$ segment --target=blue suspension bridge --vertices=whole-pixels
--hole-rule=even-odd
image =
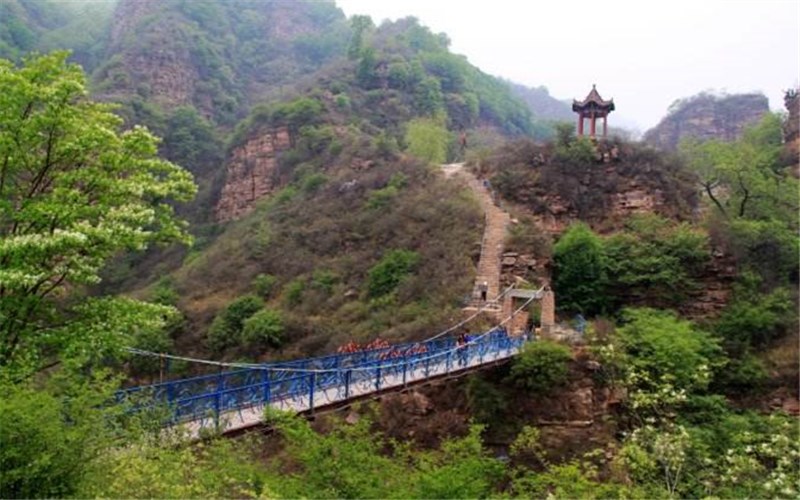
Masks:
[[[344,404],[349,401],[393,390],[401,390],[411,385],[444,376],[461,374],[511,358],[530,337],[523,335],[509,335],[504,325],[541,293],[537,293],[494,328],[461,341],[447,335],[479,315],[482,309],[458,324],[424,341],[397,345],[376,349],[264,364],[226,363],[167,355],[130,348],[131,354],[181,360],[216,366],[221,371],[213,374],[124,389],[117,393],[117,403],[129,405],[132,412],[164,408],[168,415],[166,426],[183,426],[191,436],[197,436],[204,429],[213,429],[220,432],[230,432],[259,424],[267,407],[298,413],[309,413]],[[494,300],[499,299],[508,292],[510,287]]]

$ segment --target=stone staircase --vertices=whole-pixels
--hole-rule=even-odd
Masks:
[[[485,218],[484,234],[482,240],[481,253],[470,303],[464,310],[469,311],[475,311],[483,307],[487,312],[499,314],[501,310],[501,304],[492,302],[496,300],[500,292],[501,261],[504,241],[510,220],[510,215],[495,204],[492,195],[485,185],[470,172],[463,169],[463,164],[452,164],[442,166],[446,176],[458,176],[465,179],[479,201],[484,212]],[[487,284],[487,303],[483,303],[480,299],[480,285],[484,280]]]

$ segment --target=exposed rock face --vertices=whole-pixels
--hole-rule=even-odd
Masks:
[[[594,199],[597,209],[581,213],[581,207],[573,201],[567,200],[556,190],[538,197],[540,210],[534,212],[533,216],[539,227],[553,234],[560,234],[572,223],[578,220],[588,220],[594,225],[603,226],[608,230],[618,226],[632,214],[654,213],[673,218],[690,218],[693,208],[697,202],[696,197],[693,193],[685,192],[685,202],[681,203],[675,193],[666,194],[648,175],[649,171],[645,169],[640,172],[632,173],[630,168],[612,162],[607,164],[590,175],[577,181],[580,200]],[[600,186],[601,182],[608,183],[612,188],[603,190]]]
[[[112,48],[117,48],[124,43],[126,37],[129,33],[133,33],[134,29],[140,20],[146,16],[151,15],[156,13],[161,0],[121,0],[117,5],[111,27],[111,38],[110,43]]]
[[[182,105],[193,104],[196,91],[195,84],[201,78],[190,51],[193,41],[189,35],[181,26],[187,21],[168,9],[171,4],[155,0],[120,0],[112,20],[109,53],[114,54],[118,62],[112,71],[104,75],[105,84],[99,93],[101,97],[117,100],[127,95],[138,94],[167,109]],[[203,109],[207,116],[211,110]]]
[[[161,110],[169,111],[177,106],[192,105],[206,117],[230,124],[250,103],[259,101],[269,89],[314,71],[334,54],[320,56],[312,61],[303,57],[303,47],[297,40],[331,31],[341,37],[346,32],[332,28],[344,22],[344,14],[332,4],[307,0],[263,0],[256,2],[211,2],[196,0],[119,0],[112,17],[106,62],[94,75],[96,96],[105,100],[124,102],[136,97],[158,105]]]
[[[670,107],[670,112],[659,124],[644,135],[644,141],[660,148],[669,150],[677,148],[680,140],[691,137],[701,140],[716,139],[730,141],[737,139],[746,127],[759,121],[763,115],[769,112],[768,99],[762,94],[741,94],[719,97],[708,94],[700,94],[690,98],[678,101]]]
[[[698,289],[681,309],[681,313],[692,319],[711,318],[718,316],[728,303],[738,274],[733,256],[713,251],[711,260],[706,266],[698,280],[700,285]]]
[[[241,217],[252,211],[257,200],[263,196],[272,192],[275,186],[275,175],[278,154],[290,148],[290,137],[287,128],[263,130],[253,136],[242,145],[234,149],[226,166],[226,180],[215,210],[217,220],[225,221]]]

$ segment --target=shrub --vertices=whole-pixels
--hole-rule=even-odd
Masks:
[[[709,258],[708,239],[707,235],[692,228],[687,224],[676,224],[656,215],[641,215],[632,218],[627,224],[625,231],[612,236],[605,241],[605,247],[610,296],[614,296],[616,304],[625,303],[629,304],[635,300],[645,300],[648,305],[660,307],[673,307],[682,304],[699,285],[696,278],[700,274]]]
[[[0,389],[0,491],[0,498],[49,498],[76,496],[76,490],[89,469],[88,463],[101,449],[110,443],[106,431],[108,422],[102,420],[102,413],[96,409],[100,406],[100,398],[79,387],[77,392],[65,397],[37,388],[3,385]]]
[[[732,395],[752,394],[762,389],[769,380],[769,375],[763,361],[762,361],[751,353],[746,352],[741,355],[731,358],[725,368],[717,373],[712,386],[724,393]]]
[[[224,315],[225,321],[233,331],[241,331],[244,321],[263,307],[263,300],[253,295],[245,295],[233,301],[226,309]]]
[[[170,353],[173,349],[173,341],[167,328],[143,328],[138,331],[133,342],[133,347],[148,351],[162,353]],[[139,375],[149,375],[158,374],[159,370],[163,368],[161,359],[147,356],[132,356],[129,362],[131,372],[134,376]],[[173,325],[169,325],[174,329],[180,327],[180,321],[176,321]]]
[[[323,174],[319,173],[315,173],[307,176],[303,178],[301,186],[301,190],[305,193],[312,193],[316,191],[322,187],[327,181],[327,177]]]
[[[448,133],[443,124],[437,119],[423,118],[419,118],[409,122],[406,137],[407,148],[408,152],[417,157],[431,163],[442,163],[446,161],[447,147],[449,138]]]
[[[380,189],[374,190],[369,193],[369,197],[366,206],[370,209],[382,209],[388,207],[398,194],[398,189],[395,187],[390,185]]]
[[[338,96],[337,94],[335,101],[337,108],[338,108],[342,110],[347,110],[350,106],[350,100],[347,96],[343,94],[339,94]]]
[[[206,342],[209,348],[215,351],[221,351],[235,342],[234,333],[230,331],[222,315],[222,314],[216,316],[209,327],[206,336]]]
[[[222,350],[240,340],[244,322],[263,307],[263,300],[253,295],[246,295],[236,299],[226,307],[227,308],[217,315],[209,328],[207,336],[207,342],[212,349],[218,351]]]
[[[569,227],[553,248],[554,272],[553,282],[558,299],[559,309],[570,312],[581,312],[588,315],[596,315],[606,308],[605,290],[607,285],[606,261],[601,240],[588,226],[582,223],[578,223]]]
[[[555,389],[566,384],[568,377],[568,364],[571,359],[571,354],[569,348],[551,341],[543,340],[526,344],[512,365],[509,378],[515,385],[537,395],[547,395]]]
[[[242,333],[242,338],[244,342],[253,345],[278,347],[282,344],[284,331],[284,326],[282,318],[278,311],[267,309],[262,309],[254,314],[244,322]]]
[[[740,351],[748,346],[762,347],[771,341],[785,334],[793,320],[794,307],[790,292],[784,288],[780,288],[766,296],[753,294],[747,294],[729,305],[723,312],[715,327],[715,331],[722,336],[729,350]]]
[[[338,280],[337,276],[334,272],[327,270],[316,270],[312,276],[311,286],[328,294],[333,290],[333,287]]]
[[[179,295],[175,289],[173,281],[168,277],[164,277],[159,280],[153,290],[152,298],[151,301],[162,305],[175,306],[179,299]]]
[[[287,284],[284,289],[284,296],[286,303],[290,306],[297,306],[302,300],[302,296],[305,289],[305,283],[301,278],[296,278]]]
[[[416,252],[407,250],[398,249],[392,251],[386,255],[374,266],[370,270],[368,274],[368,292],[371,297],[380,297],[386,295],[394,290],[402,280],[406,276],[415,268],[419,261],[419,256]]]
[[[717,339],[708,333],[698,329],[693,323],[679,319],[673,312],[644,308],[623,310],[623,317],[626,324],[617,330],[624,349],[629,357],[625,364],[642,375],[637,380],[642,389],[654,388],[663,383],[668,383],[678,390],[705,390],[709,383],[714,369],[724,364],[723,354]]]
[[[466,395],[469,407],[472,414],[477,422],[489,425],[499,422],[497,418],[505,411],[508,405],[505,395],[501,389],[497,387],[489,381],[477,375],[473,375],[468,379],[466,387]]]
[[[252,286],[255,290],[258,295],[265,298],[269,297],[272,292],[277,280],[275,276],[267,274],[259,274],[253,279]]]

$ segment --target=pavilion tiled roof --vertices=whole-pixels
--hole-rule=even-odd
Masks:
[[[602,99],[602,98],[596,89],[596,85],[594,83],[592,89],[583,101],[573,100],[573,104],[572,107],[573,111],[579,111],[590,104],[594,104],[600,108],[606,108],[612,112],[615,108],[613,98],[607,101]]]

